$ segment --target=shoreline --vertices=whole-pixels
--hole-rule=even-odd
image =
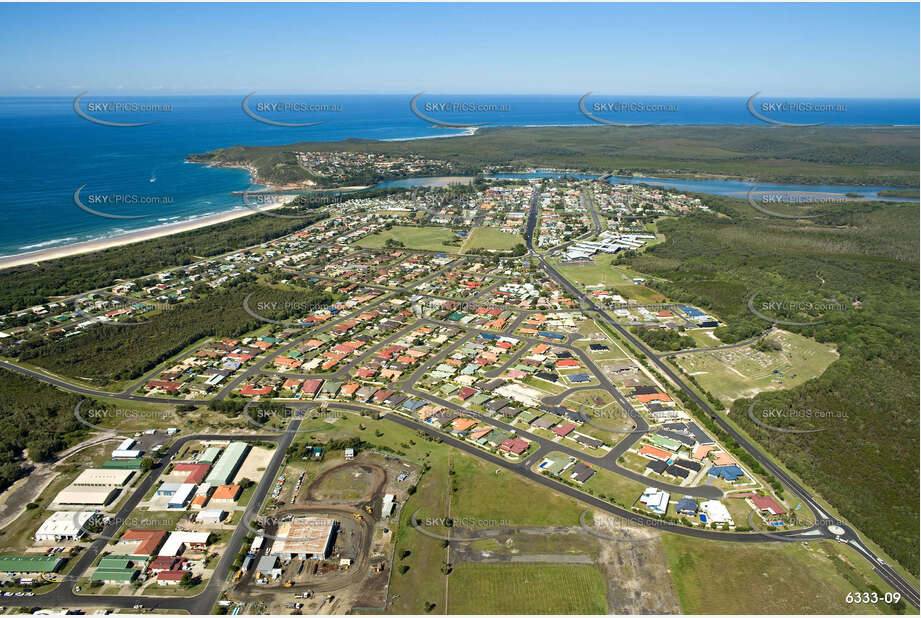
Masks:
[[[148,227],[112,237],[86,241],[45,249],[0,257],[0,270],[93,252],[101,251],[106,249],[144,241],[215,225],[247,216],[258,214],[256,211],[243,207],[224,212],[207,215],[185,221]],[[271,210],[280,208],[295,199],[297,195],[286,196],[277,203],[260,208],[260,210]]]

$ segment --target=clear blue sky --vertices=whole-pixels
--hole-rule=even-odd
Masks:
[[[253,4],[0,4],[0,95],[73,94],[79,91],[140,93],[173,92],[214,93],[414,93],[420,91],[448,93],[587,93],[746,96],[758,90],[774,96],[917,97],[919,92],[919,4],[833,4]]]

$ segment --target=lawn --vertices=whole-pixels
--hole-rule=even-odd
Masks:
[[[394,226],[390,229],[381,231],[361,239],[357,244],[362,247],[371,248],[383,248],[389,239],[402,242],[405,248],[452,253],[458,253],[458,247],[442,244],[446,241],[452,241],[455,237],[454,232],[448,228],[442,227]]]
[[[582,490],[605,500],[611,501],[625,508],[629,508],[643,492],[645,485],[616,473],[596,466],[592,466],[596,473],[582,485]]]
[[[478,227],[473,229],[467,239],[462,246],[461,253],[466,253],[472,250],[481,248],[489,250],[504,251],[509,251],[519,244],[524,244],[524,239],[520,234],[516,233],[515,234],[503,232],[498,228],[492,227]]]
[[[844,600],[848,592],[870,591],[872,586],[883,592],[890,590],[854,550],[832,541],[810,541],[806,547],[798,543],[776,543],[752,544],[706,541],[680,535],[668,534],[662,536],[669,568],[675,583],[683,614],[824,614],[895,613],[881,601],[878,605],[850,605]]]
[[[611,265],[616,256],[608,254],[598,254],[593,257],[593,263],[588,265],[560,265],[557,260],[553,260],[554,267],[564,276],[571,281],[582,286],[604,284],[609,290],[613,290],[628,300],[635,300],[642,303],[655,303],[665,301],[665,296],[643,285],[634,284],[632,278],[637,277],[650,278],[627,267]]]
[[[587,565],[492,564],[461,563],[455,567],[449,578],[449,602],[447,610],[454,614],[602,614],[607,613],[606,584],[601,573],[596,567]]]
[[[703,388],[711,392],[727,404],[741,397],[751,397],[759,392],[794,388],[822,374],[828,366],[839,357],[834,347],[797,334],[776,330],[769,338],[779,342],[783,348],[779,351],[761,352],[750,346],[715,352],[704,352],[676,357],[676,361],[682,369],[697,380]]]

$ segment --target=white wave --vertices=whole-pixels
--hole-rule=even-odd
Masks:
[[[66,243],[79,239],[74,237],[65,237],[67,238],[56,239],[33,244],[20,247],[21,250],[26,250],[37,249],[55,245],[57,244]]]

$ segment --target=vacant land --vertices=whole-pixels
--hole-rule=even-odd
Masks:
[[[682,614],[739,614],[751,613],[770,614],[825,614],[894,613],[890,607],[881,602],[877,605],[848,604],[845,599],[848,592],[879,590],[881,595],[890,588],[866,566],[866,561],[849,548],[831,541],[810,541],[807,547],[797,543],[744,544],[697,540],[690,537],[666,534],[663,538],[668,563],[680,599]]]
[[[767,338],[781,346],[780,350],[763,352],[749,346],[721,351],[703,352],[675,357],[676,361],[688,374],[692,375],[703,387],[726,403],[742,397],[750,398],[760,392],[794,388],[822,374],[828,366],[838,358],[834,346],[821,343],[801,335],[782,331],[775,331]]]
[[[362,247],[371,248],[382,248],[390,240],[401,242],[405,248],[452,253],[458,253],[458,247],[444,244],[453,240],[456,236],[450,229],[443,227],[394,226],[388,230],[383,230],[360,240],[357,244]]]
[[[483,249],[501,251],[509,251],[519,244],[524,244],[524,239],[520,234],[502,232],[499,228],[491,227],[478,227],[473,229],[466,241],[464,242],[461,253],[465,253],[477,249]]]
[[[664,295],[643,285],[638,285],[633,282],[634,277],[648,278],[647,276],[632,270],[626,267],[612,264],[615,256],[607,254],[599,254],[594,257],[594,263],[585,265],[561,265],[557,260],[553,260],[554,267],[558,270],[568,279],[584,286],[603,284],[609,290],[613,290],[628,300],[635,300],[642,303],[654,303],[666,300]]]
[[[487,564],[458,564],[449,578],[449,612],[460,614],[601,614],[607,613],[606,586],[601,573],[596,567],[587,565]]]

